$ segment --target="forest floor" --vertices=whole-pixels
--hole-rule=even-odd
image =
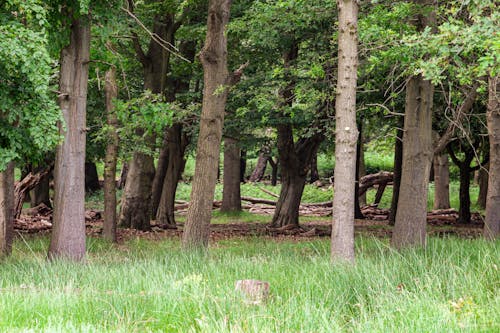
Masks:
[[[211,227],[211,240],[215,241],[236,238],[261,237],[271,238],[277,240],[310,240],[315,238],[330,237],[331,231],[331,217],[323,217],[307,216],[301,217],[300,227],[292,227],[274,228],[270,227],[271,216],[246,212],[238,214],[224,214],[214,210],[214,215]],[[473,239],[481,236],[483,224],[481,215],[474,212],[471,224],[457,224],[456,219],[457,213],[453,210],[448,210],[446,215],[440,214],[438,218],[433,218],[432,212],[429,213],[428,222],[428,235],[441,237],[448,236],[456,236],[460,238]],[[177,216],[178,221],[177,228],[173,229],[163,225],[159,225],[152,221],[152,227],[150,231],[142,231],[125,228],[118,228],[118,241],[122,242],[138,237],[154,240],[166,238],[179,238],[182,234],[184,215]],[[15,229],[20,233],[48,233],[51,228],[51,210],[46,208],[26,210],[15,223]],[[386,219],[372,219],[368,218],[355,220],[355,234],[380,238],[389,238],[392,233],[392,228]],[[87,210],[86,217],[87,235],[98,237],[102,231],[102,215],[100,211],[92,210]]]

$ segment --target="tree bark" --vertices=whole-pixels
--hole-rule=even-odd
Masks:
[[[356,160],[355,179],[354,202],[354,215],[355,219],[364,219],[364,216],[361,210],[359,190],[360,172],[361,156],[362,144],[361,146],[362,134],[362,122],[363,121],[359,122],[358,131],[359,131],[358,138],[356,146]],[[366,197],[366,192],[361,195]]]
[[[358,146],[359,144],[359,166],[357,170],[358,171],[358,175],[357,180],[361,179],[362,177],[366,175],[366,166],[364,156],[364,141],[362,133],[361,132],[359,139]],[[365,206],[367,203],[366,197],[366,193],[363,193],[363,194],[359,196],[359,202],[360,206]],[[359,183],[358,185],[358,191],[359,189]]]
[[[435,172],[434,173],[434,185],[435,183],[434,202],[433,209],[450,209],[449,184],[449,167],[448,156],[445,152],[440,154],[436,155],[435,154],[433,163]]]
[[[391,202],[391,206],[388,221],[389,219],[389,225],[393,225],[395,224],[397,209],[399,198],[400,187],[401,181],[402,165],[403,157],[403,134],[404,118],[400,117],[399,123],[396,136],[394,158],[394,172],[393,189],[393,193]]]
[[[176,227],[174,212],[176,189],[183,172],[185,164],[184,154],[188,143],[186,135],[183,131],[181,124],[175,124],[167,131],[169,156],[166,175],[164,180],[161,198],[156,218],[159,223],[172,227]]]
[[[55,180],[55,192],[52,236],[48,254],[49,259],[63,258],[78,261],[85,260],[85,176],[86,118],[86,103],[90,46],[90,17],[74,18],[70,29],[70,43],[62,49],[60,62],[59,103],[65,123],[60,125],[60,131],[64,138],[63,142],[57,148],[54,174]]]
[[[165,131],[163,140],[158,160],[156,171],[153,179],[152,188],[152,197],[151,218],[155,219],[157,215],[159,207],[163,189],[168,166],[169,162],[169,148],[168,131],[168,127]]]
[[[245,183],[246,181],[246,177],[245,179],[246,174],[247,162],[247,154],[246,150],[242,149],[241,151],[240,160],[240,181],[241,183]]]
[[[118,189],[124,189],[125,187],[128,171],[129,167],[129,163],[126,161],[124,161],[121,168],[120,177],[117,186]]]
[[[93,162],[86,162],[85,165],[85,188],[86,192],[94,192],[100,190],[100,187],[98,175],[96,164]]]
[[[478,178],[479,192],[477,201],[477,205],[485,210],[486,206],[488,188],[489,168],[489,163],[481,168],[480,168],[478,172]]]
[[[227,68],[227,37],[224,31],[229,20],[231,0],[210,0],[208,9],[207,30],[205,44],[200,54],[200,58],[204,72],[204,86],[199,136],[197,146],[197,151],[195,171],[192,187],[191,198],[183,235],[182,241],[184,249],[205,249],[208,245],[211,213],[215,187],[216,184],[225,107],[228,91],[227,86],[231,80]]]
[[[410,78],[407,83],[403,143],[403,157],[400,190],[394,230],[391,241],[391,245],[398,249],[414,246],[426,246],[426,227],[427,205],[428,185],[430,169],[433,156],[432,137],[432,117],[433,87],[431,82],[419,75]]]
[[[13,225],[14,219],[14,163],[10,162],[7,167],[3,172],[0,172],[0,258],[11,254],[12,248],[12,244],[14,229]]]
[[[487,118],[488,129],[490,149],[490,158],[489,171],[488,190],[485,215],[485,224],[483,234],[485,238],[491,240],[498,239],[500,232],[500,105],[499,98],[500,82],[499,75],[495,77],[489,77],[489,87],[488,91],[489,95],[488,103]]]
[[[268,161],[271,166],[272,170],[271,171],[271,184],[272,186],[276,186],[277,184],[278,175],[279,163],[279,159],[276,161],[275,162],[272,156],[269,156]]]
[[[317,161],[317,153],[312,159],[310,169],[310,176],[309,183],[312,184],[318,180],[319,180],[319,175]]]
[[[335,152],[335,185],[334,190],[331,247],[331,255],[332,261],[343,260],[353,263],[355,258],[354,249],[354,207],[356,164],[356,147],[359,134],[356,123],[356,102],[357,70],[358,58],[357,53],[358,35],[357,31],[358,11],[358,2],[354,0],[338,0],[337,4],[339,20],[338,47],[338,78],[336,92],[336,124],[335,135],[336,139]]]
[[[240,150],[237,139],[229,137],[225,137],[224,142],[224,159],[223,188],[223,196],[221,210],[223,212],[237,212],[242,210],[241,204],[240,179]]]
[[[119,220],[119,224],[124,227],[129,227],[140,230],[148,230],[151,228],[150,223],[150,214],[151,187],[154,174],[154,168],[153,157],[136,151],[129,165],[127,179],[123,193],[121,210]]]
[[[117,238],[116,231],[117,222],[116,213],[117,206],[116,189],[116,169],[118,154],[119,137],[117,132],[118,124],[117,116],[114,108],[113,99],[117,98],[118,94],[118,90],[116,82],[116,69],[112,66],[105,74],[106,115],[108,128],[108,141],[106,147],[104,173],[104,210],[103,237],[109,241],[116,242]]]
[[[30,191],[30,207],[36,207],[42,203],[46,205],[47,207],[52,208],[52,205],[50,199],[50,177],[51,173],[47,173],[40,181],[40,183]]]
[[[267,147],[263,147],[263,148],[259,154],[256,166],[249,179],[249,182],[257,182],[261,181],[265,173],[266,168],[269,157],[268,153],[264,150]]]

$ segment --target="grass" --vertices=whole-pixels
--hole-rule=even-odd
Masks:
[[[499,242],[489,243],[482,240],[439,239],[431,238],[426,250],[413,250],[397,253],[389,248],[386,241],[369,238],[358,238],[356,242],[357,262],[354,267],[339,265],[331,266],[329,260],[329,242],[325,240],[302,242],[275,242],[259,238],[223,241],[213,245],[207,256],[191,256],[180,252],[178,240],[150,241],[135,239],[117,247],[92,238],[88,242],[88,263],[46,262],[45,253],[48,243],[46,238],[34,237],[15,241],[13,255],[0,264],[0,331],[65,332],[70,331],[89,332],[341,332],[496,332],[500,327],[500,307]],[[233,290],[236,279],[254,278],[269,281],[271,285],[271,297],[267,303],[259,306],[246,305]]]

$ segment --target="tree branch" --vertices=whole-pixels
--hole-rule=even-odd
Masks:
[[[240,67],[233,72],[229,77],[229,81],[228,85],[231,86],[233,86],[237,84],[240,80],[244,70],[249,65],[249,61],[248,61],[245,63],[240,65]]]

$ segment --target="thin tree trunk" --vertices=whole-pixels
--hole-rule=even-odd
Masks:
[[[231,0],[210,0],[208,9],[207,30],[205,44],[200,54],[200,58],[204,72],[204,86],[202,108],[194,178],[192,185],[191,199],[184,230],[182,242],[185,249],[202,249],[208,246],[211,213],[217,176],[225,106],[228,92],[227,86],[230,80],[227,68],[227,45],[226,26],[229,20]]]
[[[71,24],[70,39],[69,45],[63,48],[61,52],[59,95],[59,104],[66,124],[60,126],[60,131],[64,138],[63,142],[57,148],[54,174],[55,180],[55,192],[52,236],[48,254],[49,259],[64,258],[82,262],[85,257],[85,178],[86,114],[86,103],[90,46],[90,17],[74,18]]]
[[[247,158],[246,159],[247,153],[245,149],[241,149],[240,162],[240,181],[241,183],[245,183],[246,182],[246,178]]]
[[[312,159],[310,169],[310,178],[309,183],[313,184],[315,182],[318,180],[319,180],[319,175],[317,161],[317,153]]]
[[[488,188],[489,168],[489,163],[484,166],[478,170],[478,178],[479,192],[477,201],[477,205],[485,210],[486,206]]]
[[[355,219],[364,219],[364,216],[361,210],[360,200],[359,195],[360,166],[361,160],[361,153],[362,147],[361,143],[362,137],[362,120],[359,124],[358,129],[359,132],[356,147],[356,162],[355,179],[354,202],[354,215]],[[362,194],[366,197],[366,191]]]
[[[158,160],[157,166],[152,185],[152,213],[151,218],[155,219],[157,215],[159,207],[163,189],[165,179],[169,162],[169,148],[168,131],[168,127],[165,131],[163,140]]]
[[[450,209],[449,184],[449,168],[448,155],[445,153],[434,156],[434,168],[435,172],[434,181],[435,186],[434,199],[434,203],[433,207],[435,210],[440,209]]]
[[[460,166],[460,178],[459,201],[460,203],[459,208],[459,212],[458,223],[465,224],[470,223],[471,215],[470,206],[471,202],[470,197],[470,186],[471,176],[470,167],[467,163],[467,165]]]
[[[279,167],[279,159],[275,162],[272,156],[269,156],[268,161],[271,166],[272,169],[271,174],[271,184],[272,186],[276,186],[277,184],[278,173]]]
[[[391,245],[398,249],[413,246],[425,246],[426,242],[427,202],[429,174],[433,156],[432,137],[432,117],[433,87],[431,82],[419,75],[410,78],[407,83],[406,90],[406,99],[403,141],[403,159],[399,198],[394,229],[392,234]]]
[[[125,187],[128,171],[129,167],[129,163],[125,161],[124,161],[121,168],[120,177],[117,186],[118,189],[124,189]]]
[[[225,137],[224,142],[224,160],[223,189],[223,196],[221,210],[223,212],[234,212],[241,211],[240,175],[240,149],[238,145],[238,140],[230,137]]]
[[[358,145],[359,143],[359,162],[358,173],[359,173],[357,178],[358,180],[362,178],[362,177],[366,175],[366,167],[364,155],[364,141],[363,136],[361,133],[359,140]],[[364,206],[367,204],[366,197],[366,192],[359,196],[359,202],[360,206]],[[359,183],[357,183],[357,187],[359,190]]]
[[[331,247],[331,255],[332,261],[343,260],[353,263],[355,258],[354,249],[354,204],[356,172],[356,146],[359,134],[356,123],[356,102],[357,70],[358,58],[357,53],[358,35],[357,31],[358,11],[358,2],[354,0],[338,0],[337,4],[339,19],[338,48],[338,77],[336,93],[336,124],[335,135],[336,139],[335,152],[335,186],[334,190]]]
[[[164,225],[174,228],[176,225],[174,211],[175,199],[176,191],[178,183],[181,178],[185,163],[184,154],[187,144],[187,139],[183,138],[182,124],[175,124],[170,128],[168,130],[168,141],[169,157],[166,175],[164,180],[161,199],[156,217],[158,222]]]
[[[103,237],[109,241],[116,242],[117,238],[116,231],[117,222],[116,211],[117,207],[116,188],[116,169],[118,154],[119,137],[117,131],[118,125],[118,121],[116,113],[114,109],[113,99],[117,98],[118,92],[116,81],[116,69],[112,66],[105,74],[106,113],[108,129],[108,140],[106,148],[104,172],[104,210]]]
[[[402,165],[403,157],[403,134],[404,118],[400,116],[399,125],[397,132],[395,145],[394,162],[394,172],[393,189],[393,193],[391,202],[391,206],[388,221],[389,219],[389,225],[394,225],[396,217],[397,209],[399,198],[400,187],[401,181]]]
[[[4,171],[0,173],[0,258],[6,256],[10,255],[12,248],[12,244],[14,228],[13,229],[14,209],[14,163],[10,162]]]
[[[499,75],[495,77],[489,77],[489,95],[487,117],[490,151],[489,177],[488,184],[488,191],[485,215],[485,224],[483,234],[486,239],[493,240],[498,238],[500,234],[500,105],[499,98],[500,82]]]

